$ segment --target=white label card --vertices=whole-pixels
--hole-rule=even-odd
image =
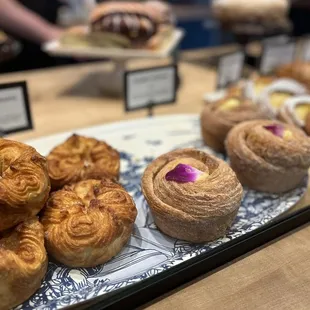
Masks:
[[[244,63],[245,59],[245,55],[243,51],[239,51],[226,55],[222,56],[219,60],[218,67],[218,82],[217,87],[220,88],[224,88],[228,86],[230,84],[234,83],[238,81],[242,78],[243,72]]]
[[[271,73],[279,66],[284,65],[290,63],[294,60],[295,56],[296,45],[295,42],[287,42],[289,43],[277,44],[268,44],[264,46],[264,49],[260,64],[260,72],[263,74],[267,74]]]
[[[176,70],[177,70],[175,65],[171,65],[171,66],[151,68],[134,71],[129,71],[125,73],[125,107],[126,111],[132,111],[162,104],[173,103],[176,101],[176,76],[177,78]]]
[[[29,103],[27,89],[25,82],[17,82],[19,83],[0,84],[0,130],[1,134],[7,134],[24,130],[33,129]]]
[[[287,43],[290,39],[291,38],[287,35],[276,35],[278,36],[274,36],[263,39],[263,43],[266,44],[282,44]]]

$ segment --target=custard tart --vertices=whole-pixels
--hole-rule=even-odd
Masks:
[[[228,135],[226,142],[226,147],[232,168],[236,173],[241,183],[250,188],[259,191],[273,193],[282,193],[293,189],[299,186],[308,174],[308,169],[310,166],[310,140],[303,131],[294,126],[273,120],[266,121],[262,120],[245,122],[238,125],[233,128]]]
[[[46,159],[42,156],[33,148],[22,143],[0,138],[0,232],[12,227],[25,220],[38,214],[43,207],[48,198],[50,190],[50,182],[47,169]]]
[[[134,201],[122,186],[108,179],[104,180],[90,180],[86,180],[67,186],[60,190],[52,193],[42,216],[41,221],[44,227],[47,252],[58,261],[70,267],[93,267],[106,262],[120,252],[130,237],[137,213]]]
[[[196,243],[212,241],[226,234],[233,222],[239,209],[243,194],[243,189],[235,174],[229,166],[223,161],[213,156],[201,151],[193,149],[182,149],[167,153],[159,157],[150,164],[146,169],[142,178],[142,190],[145,198],[152,212],[157,227],[164,233],[174,238]]]
[[[65,185],[87,179],[98,179],[105,178],[118,179],[120,170],[120,156],[118,152],[106,143],[93,138],[86,137],[74,134],[63,143],[54,148],[47,157],[49,174],[53,191],[61,188]]]

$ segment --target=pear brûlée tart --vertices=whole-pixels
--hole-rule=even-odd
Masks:
[[[229,166],[223,161],[213,156],[201,151],[193,149],[183,149],[170,152],[159,157],[150,164],[146,169],[142,178],[142,190],[145,197],[152,212],[156,224],[159,229],[166,234],[174,238],[196,243],[206,242],[214,240],[226,234],[233,222],[239,209],[243,194],[243,189],[235,174]]]
[[[220,152],[224,152],[225,150],[224,142],[229,131],[237,124],[246,120],[261,119],[265,119],[268,117],[250,100],[246,99],[242,99],[239,97],[232,97],[228,96],[223,99],[216,102],[207,104],[205,105],[201,115],[201,130],[204,143],[216,151]]]
[[[292,125],[273,120],[267,121],[260,120],[256,121],[250,121],[242,123],[233,128],[228,135],[226,142],[226,147],[232,169],[236,172],[238,178],[242,184],[252,189],[259,191],[273,193],[280,193],[288,191],[298,187],[307,175],[310,164],[310,140],[303,131]]]

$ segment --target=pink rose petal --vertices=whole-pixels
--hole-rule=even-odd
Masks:
[[[275,125],[271,125],[265,126],[263,127],[272,133],[276,136],[281,137],[279,138],[283,138],[284,132],[284,127],[282,125],[278,124],[273,124]]]
[[[168,181],[174,181],[180,183],[195,182],[198,178],[203,172],[189,165],[183,164],[178,164],[174,169],[170,171],[166,174],[165,179]]]

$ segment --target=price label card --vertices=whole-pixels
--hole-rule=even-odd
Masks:
[[[151,107],[163,104],[174,103],[176,100],[177,72],[177,65],[170,65],[170,66],[150,68],[133,71],[127,71],[125,74],[124,88],[125,86],[125,111],[131,111]]]
[[[290,37],[287,35],[276,35],[278,36],[274,36],[268,37],[264,39],[263,40],[263,44],[282,44],[286,43],[290,41]]]
[[[217,88],[221,89],[226,87],[231,84],[234,83],[238,82],[242,77],[245,57],[245,53],[241,51],[238,51],[233,53],[224,55],[219,59],[217,71],[218,71]]]
[[[294,41],[290,41],[290,42],[278,44],[265,44],[264,47],[262,56],[260,62],[260,72],[264,75],[272,73],[277,66],[284,65],[290,63],[294,60],[295,56],[296,45]]]
[[[25,82],[18,82],[16,83],[0,84],[0,131],[2,135],[21,131],[31,129],[33,128],[28,96],[27,87]]]
[[[309,62],[310,60],[310,38],[308,38],[304,40],[302,44],[301,54],[300,57],[301,55],[301,60],[306,61],[304,62]]]

